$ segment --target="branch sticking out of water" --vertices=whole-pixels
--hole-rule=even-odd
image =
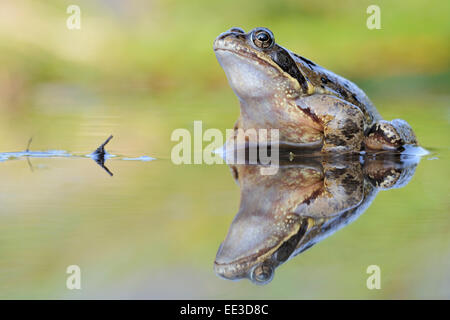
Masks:
[[[113,173],[109,171],[109,170],[105,165],[105,157],[106,153],[105,148],[106,144],[114,137],[111,135],[110,135],[103,144],[100,145],[92,154],[92,158],[111,176],[113,176]]]
[[[113,137],[113,135],[110,135],[103,144],[102,144],[92,153],[95,155],[104,157],[105,153],[106,153],[104,148],[109,142]]]
[[[30,137],[30,138],[27,145],[26,152],[29,152],[29,149],[33,139],[33,137]]]

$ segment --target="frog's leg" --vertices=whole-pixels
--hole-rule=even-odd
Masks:
[[[380,120],[373,124],[367,133],[364,142],[367,149],[376,150],[395,150],[400,148],[406,144],[417,145],[417,139],[409,124],[405,121],[400,119],[396,119],[391,121]]]
[[[365,178],[368,181],[375,187],[380,190],[386,190],[394,188],[401,188],[407,185],[414,175],[418,162],[414,161],[409,162],[406,164],[397,159],[392,161],[384,159],[378,160],[370,160],[365,162],[363,170]]]
[[[319,94],[297,99],[296,103],[302,110],[312,118],[323,126],[324,140],[322,151],[327,152],[361,151],[363,146],[364,136],[364,114],[358,107],[346,101],[330,95],[320,95]]]

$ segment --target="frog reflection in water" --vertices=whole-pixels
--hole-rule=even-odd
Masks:
[[[335,161],[318,158],[303,159],[280,167],[276,175],[261,175],[259,165],[231,165],[232,172],[241,189],[241,197],[240,208],[230,227],[226,238],[219,248],[214,265],[215,273],[225,278],[234,280],[248,278],[256,284],[265,284],[271,281],[276,267],[327,237],[354,220],[366,210],[380,190],[402,187],[407,184],[413,175],[419,159],[415,157],[408,158],[397,154],[380,159]]]
[[[235,125],[235,129],[279,129],[279,142],[281,146],[314,148],[326,152],[358,152],[364,150],[401,150],[404,145],[417,145],[416,137],[408,123],[399,119],[388,121],[383,120],[364,92],[353,83],[286,49],[276,43],[272,32],[265,28],[257,28],[247,33],[239,28],[233,28],[218,36],[214,42],[214,51],[219,62],[225,72],[231,87],[240,100],[241,110],[240,116]],[[250,137],[255,141],[264,137]],[[230,139],[237,139],[236,135]]]

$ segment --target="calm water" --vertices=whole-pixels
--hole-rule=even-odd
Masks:
[[[0,200],[1,204],[0,249],[0,297],[5,298],[310,298],[450,298],[450,223],[448,193],[448,149],[438,149],[423,157],[408,184],[402,188],[378,192],[371,205],[358,219],[277,268],[275,278],[267,286],[256,286],[246,279],[237,282],[222,279],[215,275],[213,267],[217,251],[239,209],[240,190],[226,165],[174,165],[169,157],[173,142],[144,145],[131,141],[139,135],[138,125],[126,132],[127,121],[139,115],[127,113],[119,124],[115,117],[98,117],[79,119],[71,115],[60,116],[58,127],[67,127],[58,135],[52,135],[52,128],[44,127],[32,140],[29,153],[5,153],[26,149],[28,138],[19,148],[14,141],[6,142],[0,163]],[[115,135],[107,147],[110,155],[105,164],[114,175],[110,175],[87,156],[114,131]],[[82,289],[69,291],[66,287],[66,267],[74,264],[80,266],[82,274]],[[367,267],[374,264],[381,267],[381,290],[366,289]],[[33,130],[16,129],[5,130],[5,136],[24,136]],[[419,137],[440,128],[423,125],[418,127]],[[69,151],[36,152],[57,147]],[[142,143],[156,140],[147,136]],[[188,130],[193,128],[186,119]]]
[[[370,30],[366,25],[368,1],[355,1],[342,4],[335,1],[210,1],[78,1],[81,11],[81,30],[67,29],[69,0],[29,1],[0,1],[0,298],[139,298],[268,298],[273,299],[320,298],[450,298],[450,217],[449,186],[450,128],[448,48],[448,1],[382,1],[382,29]],[[271,189],[250,174],[239,175],[249,182],[237,186],[227,165],[176,165],[170,160],[173,143],[171,133],[180,127],[194,132],[194,121],[202,120],[203,129],[216,128],[222,132],[233,127],[239,113],[238,103],[213,52],[212,43],[220,33],[234,26],[250,30],[260,25],[271,28],[279,44],[355,82],[367,93],[384,119],[403,118],[411,124],[422,146],[431,153],[421,158],[408,184],[400,188],[375,191],[367,209],[351,222],[285,263],[278,264],[272,282],[259,287],[247,279],[232,282],[215,275],[214,264],[220,245],[237,225],[232,222],[238,212],[246,219],[259,212],[270,220],[273,194],[292,195],[283,189],[286,174],[312,174],[316,187],[327,170],[347,170],[330,163],[325,171],[320,165],[298,161],[269,180]],[[365,161],[352,162],[352,173],[358,177],[349,187],[373,188],[380,166]],[[219,256],[254,248],[265,239],[252,242],[244,237],[231,240]],[[367,266],[376,265],[381,269],[381,290],[370,290],[366,288]],[[81,267],[81,290],[66,289],[67,269],[71,264]],[[307,178],[292,180],[293,200],[308,196]],[[112,133],[105,162],[95,160],[91,153]],[[348,220],[325,208],[334,219],[336,230]],[[300,251],[311,244],[301,241],[310,229],[298,229]],[[281,201],[276,209],[287,213],[290,203]],[[409,165],[394,162],[393,173]],[[277,251],[275,258],[291,253],[291,247],[281,254]],[[393,164],[386,163],[380,167],[390,169]]]

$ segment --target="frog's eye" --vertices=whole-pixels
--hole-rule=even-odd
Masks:
[[[252,34],[252,39],[254,44],[259,48],[266,49],[273,45],[273,35],[269,32],[267,30],[261,29],[259,30],[255,30]]]

